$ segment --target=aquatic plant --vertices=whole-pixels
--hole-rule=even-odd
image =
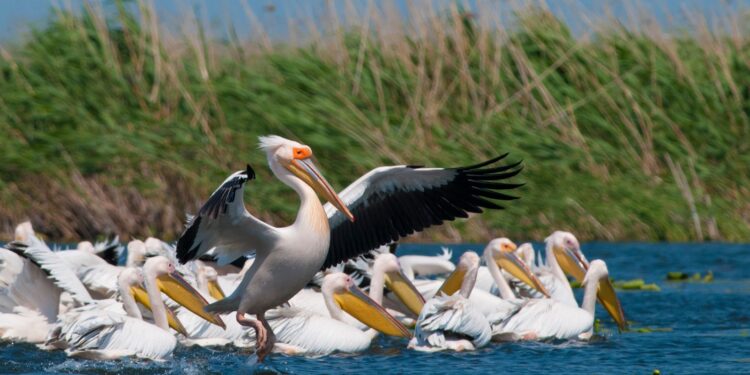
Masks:
[[[741,11],[726,17],[727,28],[710,29],[700,16],[689,31],[663,30],[648,20],[627,28],[605,17],[594,22],[589,33],[577,35],[543,8],[520,9],[509,21],[490,9],[470,14],[453,5],[444,11],[428,7],[409,9],[415,19],[407,25],[397,11],[386,7],[332,18],[324,30],[314,21],[284,42],[274,42],[253,22],[254,40],[240,40],[226,24],[229,37],[221,40],[211,37],[198,16],[186,17],[179,32],[161,26],[149,1],[136,1],[137,9],[116,1],[116,12],[106,15],[93,5],[78,13],[58,12],[48,24],[31,32],[22,42],[0,48],[0,174],[0,227],[7,237],[16,222],[29,217],[38,229],[54,240],[71,240],[106,233],[173,238],[181,231],[184,212],[193,212],[225,176],[249,162],[257,166],[258,180],[248,187],[250,210],[269,222],[289,222],[297,208],[292,191],[273,180],[256,145],[257,135],[275,133],[311,144],[330,182],[340,189],[366,170],[387,163],[462,165],[506,152],[525,162],[523,198],[507,208],[427,232],[416,238],[440,241],[482,241],[495,235],[541,239],[554,228],[573,230],[582,240],[747,240],[750,236],[750,90],[750,44]]]

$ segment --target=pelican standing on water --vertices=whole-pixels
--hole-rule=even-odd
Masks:
[[[212,250],[219,263],[225,264],[249,253],[255,253],[256,259],[237,288],[230,296],[207,306],[207,310],[214,312],[236,312],[237,321],[256,330],[258,360],[262,361],[274,345],[275,337],[264,315],[266,311],[286,302],[306,285],[318,271],[425,228],[474,213],[482,212],[482,208],[503,208],[490,200],[510,200],[516,198],[499,192],[521,186],[504,181],[520,173],[520,163],[500,166],[495,165],[504,155],[473,166],[457,168],[424,168],[416,166],[396,166],[376,168],[360,178],[338,195],[316,167],[311,147],[277,136],[260,137],[260,148],[265,151],[270,168],[276,177],[298,193],[301,203],[295,222],[287,227],[275,227],[258,220],[245,209],[243,197],[245,183],[254,177],[254,172],[250,167],[229,176],[213,194],[189,223],[178,241],[177,256],[181,263],[196,259]],[[325,207],[319,201],[318,194],[328,201]],[[245,314],[256,314],[257,320],[249,318]]]

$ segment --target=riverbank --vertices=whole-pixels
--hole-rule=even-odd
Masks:
[[[259,174],[245,195],[250,211],[278,225],[293,219],[298,203],[294,193],[272,177],[257,146],[257,136],[271,133],[297,139],[311,145],[327,178],[339,189],[377,165],[405,163],[457,167],[510,151],[510,160],[524,160],[522,199],[508,204],[508,208],[421,234],[418,240],[480,242],[493,235],[541,239],[554,229],[570,229],[582,239],[690,241],[703,240],[749,241],[750,237],[750,31],[741,26],[718,31],[697,27],[689,32],[664,31],[656,28],[628,29],[599,20],[601,27],[586,37],[574,38],[565,24],[539,9],[522,11],[507,28],[489,27],[484,15],[464,12],[432,13],[408,27],[375,15],[359,28],[332,27],[298,46],[266,40],[207,40],[197,24],[180,34],[167,34],[146,7],[139,15],[125,10],[105,18],[92,11],[79,15],[61,14],[20,43],[0,49],[0,170],[0,228],[6,239],[18,221],[30,218],[38,230],[54,240],[68,241],[111,233],[173,239],[180,233],[185,212],[193,212],[228,174],[251,163]]]

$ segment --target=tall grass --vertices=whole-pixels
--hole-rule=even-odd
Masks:
[[[116,14],[105,17],[99,7],[90,4],[80,16],[60,11],[44,28],[32,31],[23,43],[0,48],[0,191],[0,226],[7,237],[14,223],[27,218],[53,239],[70,240],[108,233],[136,236],[155,235],[170,239],[180,233],[184,212],[193,212],[225,176],[251,162],[260,176],[247,187],[246,202],[253,213],[278,225],[292,219],[298,204],[293,192],[272,178],[256,145],[258,135],[273,133],[301,140],[312,147],[331,182],[340,189],[374,166],[397,163],[458,166],[510,151],[512,159],[524,159],[522,199],[501,210],[429,231],[416,238],[444,241],[483,241],[494,234],[521,239],[541,239],[553,229],[569,229],[586,239],[625,240],[746,240],[750,238],[750,38],[738,14],[727,16],[726,28],[712,30],[699,17],[690,31],[666,32],[648,21],[628,29],[607,18],[592,21],[592,32],[575,38],[567,26],[542,7],[519,9],[510,25],[491,10],[469,13],[454,5],[447,10],[413,6],[410,24],[390,6],[347,7],[347,17],[333,17],[323,24],[310,21],[303,32],[293,32],[287,43],[274,42],[260,27],[255,14],[246,7],[256,40],[239,40],[228,25],[228,40],[213,40],[198,18],[188,16],[178,33],[161,27],[150,1],[138,1],[138,13],[120,5]]]

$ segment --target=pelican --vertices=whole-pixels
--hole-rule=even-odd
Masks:
[[[120,273],[126,268],[142,266],[146,255],[146,247],[143,241],[137,240],[131,240],[127,246],[128,251],[125,267],[118,266],[102,261],[96,261],[90,258],[92,256],[87,253],[80,254],[80,251],[64,251],[58,252],[69,265],[75,270],[76,274],[93,298],[98,299],[108,299],[114,297],[118,292],[118,285],[117,280]]]
[[[553,299],[517,299],[500,267],[519,267],[511,274],[533,288],[543,290],[540,282],[528,267],[520,266],[523,262],[514,255],[517,246],[506,238],[499,238],[490,242],[485,249],[484,255],[490,274],[504,301],[508,304],[507,308],[488,315],[493,331],[493,341],[528,340],[586,338],[590,335],[593,322],[593,312]],[[593,285],[593,295],[597,296],[597,285],[600,289],[600,299],[604,306],[616,307],[618,314],[613,315],[619,327],[623,327],[625,320],[619,301],[608,279],[602,280],[602,272],[606,272],[606,266],[599,265],[597,270],[592,271],[594,275],[588,278]],[[557,252],[553,255],[559,262],[568,261],[566,257],[573,257],[573,255]],[[604,264],[601,260],[596,264]]]
[[[47,343],[51,347],[65,349],[69,356],[103,360],[131,356],[156,360],[162,360],[169,356],[175,348],[177,340],[169,331],[170,323],[181,333],[186,333],[179,321],[171,314],[162,299],[161,292],[166,293],[176,302],[215,324],[223,326],[221,319],[202,310],[207,302],[179,276],[175,269],[175,265],[162,255],[151,258],[145,262],[142,274],[133,268],[127,268],[118,275],[118,286],[120,295],[123,301],[122,305],[106,300],[88,304],[70,311],[59,318],[58,322],[51,330]],[[154,325],[143,321],[135,300],[142,303],[153,312]],[[139,286],[142,282],[145,286],[145,291]]]
[[[334,352],[356,353],[366,350],[370,345],[372,339],[379,333],[397,337],[412,338],[407,328],[382,308],[372,296],[368,297],[355,284],[351,276],[337,272],[325,276],[321,288],[322,294],[329,316],[321,315],[308,310],[293,307],[274,310],[270,313],[270,324],[278,335],[277,350],[289,354],[325,355]],[[366,327],[365,331],[347,323],[346,317],[353,316]]]
[[[576,307],[551,299],[532,299],[522,301],[515,312],[489,320],[493,331],[493,340],[499,341],[559,339],[588,339],[591,335],[595,314],[595,303],[598,295],[605,307],[610,306],[620,312],[615,317],[618,327],[623,328],[626,321],[619,301],[609,280],[609,274],[605,263],[600,260],[594,260],[590,265],[583,281],[585,288],[582,308]],[[498,272],[497,277],[501,288],[509,288],[507,283],[502,274]]]
[[[468,298],[474,288],[480,260],[476,253],[469,251],[462,255],[454,272],[445,282],[451,283],[455,280],[461,280],[460,290],[455,294],[448,296],[442,293],[428,300],[418,318],[414,337],[409,344],[409,348],[422,351],[435,351],[448,349],[456,351],[473,350],[485,345],[491,340],[491,329],[485,315],[473,306]]]
[[[512,302],[516,297],[510,288],[499,290],[503,300],[491,293],[495,288],[495,283],[492,273],[500,271],[501,267],[532,288],[540,290],[545,294],[546,291],[537,278],[529,271],[527,266],[513,253],[517,246],[507,238],[498,238],[489,242],[484,251],[483,256],[487,265],[478,268],[474,291],[468,297],[473,305],[486,316],[492,315],[496,316],[501,312],[508,312],[514,310],[517,306]],[[426,280],[415,283],[420,292],[427,298],[440,294],[451,295],[459,289],[465,275],[465,270],[456,270],[443,280]]]
[[[72,303],[79,304],[91,303],[92,299],[84,287],[56,252],[51,251],[34,233],[30,223],[26,222],[16,228],[16,240],[25,242],[13,242],[0,249],[0,339],[18,342],[40,343],[44,341],[50,325],[55,322],[60,311],[61,293],[66,292],[72,299]]]
[[[269,325],[278,337],[273,351],[287,354],[324,355],[334,352],[356,353],[368,348],[372,339],[380,332],[391,336],[410,338],[411,334],[405,327],[383,309],[372,294],[369,298],[356,286],[352,277],[340,272],[336,272],[323,277],[319,298],[323,303],[325,311],[321,312],[304,306],[287,306],[269,310],[267,314]],[[237,323],[230,323],[225,334],[205,327],[205,322],[195,322],[195,318],[187,318],[186,326],[189,333],[187,343],[203,345],[221,345],[229,343],[241,347],[252,346],[253,332]],[[178,311],[178,317],[184,316]],[[352,324],[353,321],[361,324]]]
[[[578,241],[572,233],[560,231],[556,231],[549,237],[545,240],[546,244],[547,262],[552,272],[556,277],[556,282],[561,286],[560,289],[568,289],[572,295],[572,289],[565,276],[566,273],[572,276],[578,281],[583,283],[590,268],[590,264],[582,252]],[[616,297],[614,290],[609,282],[602,282],[599,287],[597,298],[600,303],[617,324],[620,331],[627,329],[627,325],[622,308]],[[559,279],[565,279],[564,283],[560,282]]]
[[[219,263],[225,264],[249,253],[255,253],[256,259],[236,290],[229,296],[208,306],[207,310],[214,312],[236,312],[236,320],[256,330],[259,362],[263,360],[273,346],[275,337],[264,315],[266,311],[286,302],[307,284],[317,272],[411,233],[460,217],[468,217],[469,212],[482,212],[482,208],[503,208],[490,200],[508,200],[516,198],[499,192],[521,186],[503,181],[520,173],[520,163],[503,166],[492,166],[506,155],[473,166],[457,168],[425,168],[413,166],[398,166],[377,168],[364,175],[338,195],[316,167],[311,147],[277,136],[260,137],[260,148],[265,151],[272,174],[300,195],[301,203],[295,222],[288,227],[274,227],[252,216],[245,207],[243,197],[245,183],[256,176],[251,168],[233,173],[223,182],[189,223],[177,243],[177,256],[181,263],[196,259],[212,250]],[[320,202],[317,193],[329,202],[324,207]],[[249,318],[245,314],[256,314],[257,320]]]
[[[575,236],[570,232],[556,231],[545,239],[545,251],[546,267],[542,267],[539,273],[539,278],[545,286],[550,292],[551,298],[571,306],[578,306],[573,291],[567,278],[566,273],[570,274],[577,278],[579,282],[583,280],[585,271],[581,269],[581,265],[585,266],[589,265],[581,251],[579,242]]]
[[[367,348],[371,339],[379,332],[404,337],[401,322],[389,331],[378,327],[394,319],[381,307],[383,299],[383,290],[386,286],[399,298],[398,302],[416,316],[422,308],[424,301],[413,285],[401,272],[397,259],[393,254],[386,253],[375,259],[369,298],[363,295],[356,286],[353,278],[340,272],[316,277],[320,284],[320,293],[307,288],[302,290],[290,300],[290,305],[268,311],[268,322],[279,337],[273,351],[289,354],[322,355],[334,352],[357,352]],[[184,343],[205,346],[232,344],[239,347],[248,347],[255,335],[231,320],[223,333],[204,321],[189,316],[185,317],[179,309],[177,314],[184,323],[189,333]],[[198,290],[211,294],[209,284],[218,277],[211,266],[197,272]],[[196,265],[200,267],[203,263],[197,260]],[[341,297],[349,294],[354,298]]]

